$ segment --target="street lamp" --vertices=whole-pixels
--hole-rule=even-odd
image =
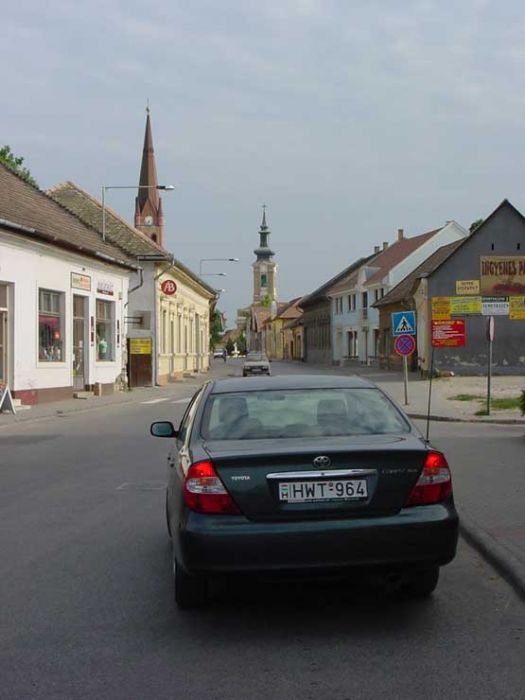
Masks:
[[[102,188],[102,240],[105,241],[106,225],[106,219],[105,215],[106,211],[105,206],[105,196],[106,190],[113,189],[155,189],[159,190],[170,191],[176,188],[172,185],[133,185],[129,186],[115,185],[104,185]]]
[[[228,258],[210,258],[200,259],[199,264],[199,276],[203,275],[202,274],[202,266],[203,262],[212,261],[234,262],[239,262],[239,258],[235,257],[232,257]]]
[[[218,272],[216,273],[201,273],[200,277],[201,276],[220,276],[222,277],[227,276],[227,273],[223,272]]]

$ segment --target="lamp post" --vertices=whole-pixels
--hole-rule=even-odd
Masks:
[[[103,185],[102,188],[102,238],[105,242],[106,224],[106,219],[105,215],[106,211],[105,206],[105,194],[107,190],[112,189],[155,189],[159,190],[170,191],[176,188],[172,185],[133,185],[129,186],[115,185]]]
[[[233,257],[229,257],[231,258],[210,258],[200,259],[199,264],[199,276],[202,276],[202,267],[204,262],[212,261],[233,262],[239,262],[239,258]]]
[[[227,273],[223,272],[218,272],[216,273],[201,273],[200,277],[201,276],[220,276],[222,277],[227,276]]]

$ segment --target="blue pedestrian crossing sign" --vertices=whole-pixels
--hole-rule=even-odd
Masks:
[[[403,311],[399,312],[395,312],[391,314],[392,328],[392,334],[394,337],[404,335],[416,335],[416,315],[415,311]]]

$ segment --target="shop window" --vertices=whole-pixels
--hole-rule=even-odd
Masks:
[[[39,360],[43,362],[64,362],[64,319],[65,297],[65,293],[43,289],[39,289]]]
[[[110,301],[96,300],[96,340],[97,360],[102,361],[114,361],[113,333],[114,321],[114,303]]]

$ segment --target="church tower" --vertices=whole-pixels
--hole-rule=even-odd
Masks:
[[[253,264],[253,277],[254,281],[253,290],[253,304],[259,304],[264,300],[268,299],[272,302],[277,301],[277,289],[276,285],[277,271],[277,265],[273,259],[274,252],[270,248],[268,244],[268,239],[270,232],[266,222],[266,205],[263,205],[263,215],[259,233],[260,240],[259,247],[254,250],[256,256],[256,260]]]
[[[134,225],[156,243],[163,247],[163,227],[164,221],[161,198],[159,194],[155,157],[152,136],[149,106],[147,112],[144,143],[138,191],[135,204],[135,212]]]

